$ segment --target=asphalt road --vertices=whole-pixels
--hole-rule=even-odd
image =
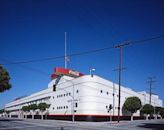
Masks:
[[[146,120],[134,121],[122,121],[118,124],[117,122],[77,122],[73,123],[69,121],[65,121],[49,120],[35,120],[29,119],[25,120],[17,119],[8,119],[0,118],[0,130],[40,130],[129,130],[164,130],[164,119],[156,120],[152,120],[144,121]]]

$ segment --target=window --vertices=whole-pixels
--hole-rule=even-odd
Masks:
[[[77,90],[76,93],[79,93],[79,90]]]
[[[54,111],[54,106],[53,109]]]
[[[53,91],[56,91],[56,85],[54,83],[53,87]]]
[[[102,93],[104,91],[101,90],[100,92]]]
[[[66,109],[68,109],[68,106],[66,106]]]
[[[78,107],[78,103],[75,103],[75,107]]]
[[[64,94],[64,98],[65,96],[67,94]]]
[[[107,90],[107,96],[109,94]]]
[[[108,108],[108,106],[105,107]]]
[[[54,100],[54,95],[53,98]]]

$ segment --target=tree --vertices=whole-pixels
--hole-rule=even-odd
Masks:
[[[7,115],[7,117],[9,117],[10,111],[8,110],[4,110]]]
[[[10,89],[11,88],[11,84],[9,82],[10,78],[9,74],[6,69],[3,68],[1,64],[0,67],[0,93]]]
[[[38,110],[38,108],[37,104],[32,104],[30,105],[29,106],[30,110],[34,111],[33,112],[32,117],[33,120],[34,118],[34,113],[37,108]]]
[[[4,113],[4,109],[1,109],[0,112],[0,114]]]
[[[41,111],[42,115],[41,119],[43,120],[43,113],[48,107],[49,109],[49,105],[45,103],[41,103],[38,105],[38,109]]]
[[[133,114],[136,112],[138,112],[136,111],[140,109],[142,105],[141,104],[141,100],[137,97],[128,97],[124,103],[123,108],[130,112],[131,114],[131,120],[133,120]]]
[[[154,112],[154,107],[153,106],[149,104],[145,104],[141,110],[141,114],[142,113],[147,115],[146,118],[147,119],[148,119],[148,114],[152,115]]]
[[[164,117],[164,107],[162,107],[159,113],[160,114],[163,119]]]
[[[155,110],[155,114],[157,114],[157,116],[160,112],[162,108],[160,107],[156,107],[154,108]]]
[[[22,111],[27,112],[31,111],[30,110],[29,106],[23,106],[22,109]],[[27,114],[25,118],[27,119]]]

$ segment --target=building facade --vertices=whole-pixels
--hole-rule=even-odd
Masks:
[[[15,100],[5,105],[5,110],[10,111],[9,116],[12,117],[23,117],[24,113],[21,110],[23,106],[27,106],[33,104],[37,104],[45,102],[51,106],[47,109],[47,118],[52,119],[61,119],[72,120],[73,117],[76,120],[89,120],[93,121],[108,120],[112,116],[113,120],[117,120],[118,110],[118,84],[112,82],[96,75],[84,75],[78,72],[67,69],[60,68],[56,68],[54,74],[51,75],[52,81],[48,84],[48,88],[39,92],[33,94],[29,96]],[[136,96],[141,99],[142,105],[149,103],[149,94],[144,91],[140,92],[136,92],[129,88],[121,86],[121,119],[129,119],[131,116],[123,112],[122,107],[127,97]],[[156,106],[162,107],[162,101],[158,95],[152,95],[151,101],[151,105]],[[34,114],[38,115],[42,114],[37,110],[34,112],[28,112],[25,114],[30,115]],[[133,116],[140,119],[140,113],[138,110]]]

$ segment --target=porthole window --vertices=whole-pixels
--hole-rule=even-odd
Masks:
[[[65,95],[68,96],[68,93]]]
[[[104,91],[101,90],[100,92],[102,93]]]
[[[75,107],[78,107],[78,103],[75,103]]]
[[[54,106],[53,109],[54,111]]]
[[[77,90],[76,93],[79,93],[79,90]]]
[[[68,109],[68,106],[65,107]]]
[[[65,105],[64,108],[65,110]]]
[[[64,98],[65,96],[67,94],[64,94]]]
[[[108,108],[108,106],[105,107]]]
[[[109,94],[108,90],[107,92],[107,96]]]

